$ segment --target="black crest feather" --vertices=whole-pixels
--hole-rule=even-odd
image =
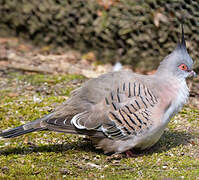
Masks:
[[[181,28],[182,32],[181,37],[181,46],[185,48],[186,48],[186,44],[184,36],[184,32],[183,23],[181,23]]]

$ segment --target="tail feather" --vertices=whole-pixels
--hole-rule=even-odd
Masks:
[[[99,131],[90,130],[78,129],[69,122],[71,121],[68,121],[68,124],[64,124],[66,123],[60,125],[55,123],[54,124],[50,121],[48,120],[52,118],[52,120],[56,121],[58,120],[53,118],[53,113],[47,115],[42,118],[36,119],[35,121],[29,122],[25,124],[12,129],[9,129],[2,132],[0,132],[0,137],[7,138],[11,138],[15,137],[28,133],[36,131],[47,130],[61,132],[72,134],[78,134],[87,135],[93,137],[105,137],[104,133]]]
[[[0,137],[7,138],[11,138],[15,137],[28,133],[40,130],[38,127],[38,129],[32,128],[25,130],[24,131],[23,125],[12,129],[6,130],[1,133],[0,132]]]
[[[41,126],[41,122],[49,118],[52,114],[53,113],[49,114],[43,117],[44,118],[39,118],[35,120],[22,125],[15,128],[6,130],[2,132],[0,132],[0,137],[7,138],[11,138],[15,137],[28,133],[36,131],[46,130],[46,128]]]

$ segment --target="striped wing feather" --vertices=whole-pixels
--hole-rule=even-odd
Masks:
[[[112,138],[125,138],[129,136],[130,135],[135,135],[141,133],[148,130],[152,124],[151,120],[150,119],[151,114],[151,110],[158,102],[158,97],[157,97],[145,86],[140,83],[136,82],[132,83],[129,82],[128,84],[125,83],[119,88],[114,92],[111,92],[109,96],[104,99],[106,103],[109,108],[108,116],[111,121],[114,122],[114,126],[103,128],[104,133],[109,137]]]

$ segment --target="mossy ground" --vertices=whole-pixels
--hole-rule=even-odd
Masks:
[[[186,106],[178,115],[173,118],[161,139],[154,147],[147,151],[138,153],[135,158],[110,159],[100,151],[93,148],[92,144],[83,137],[78,136],[52,132],[40,132],[28,134],[14,139],[0,139],[0,179],[170,179],[199,179],[199,110]],[[85,80],[84,77],[76,75],[55,75],[25,74],[13,72],[0,77],[0,129],[10,128],[38,118],[52,110],[56,105],[64,101],[72,90],[78,86]]]

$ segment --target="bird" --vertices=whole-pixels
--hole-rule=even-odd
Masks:
[[[52,131],[76,134],[89,136],[96,148],[101,149],[106,153],[112,153],[119,154],[127,152],[135,148],[142,150],[148,149],[158,142],[169,122],[173,116],[179,112],[188,99],[189,95],[189,90],[186,81],[187,77],[197,76],[193,69],[193,61],[188,53],[184,36],[183,24],[181,27],[181,40],[170,54],[163,59],[154,74],[148,75],[139,74],[128,71],[118,71],[110,72],[89,80],[84,83],[78,88],[72,91],[70,97],[62,104],[57,107],[50,113],[43,117],[14,128],[2,131],[0,137],[5,138],[11,138],[35,131]]]

